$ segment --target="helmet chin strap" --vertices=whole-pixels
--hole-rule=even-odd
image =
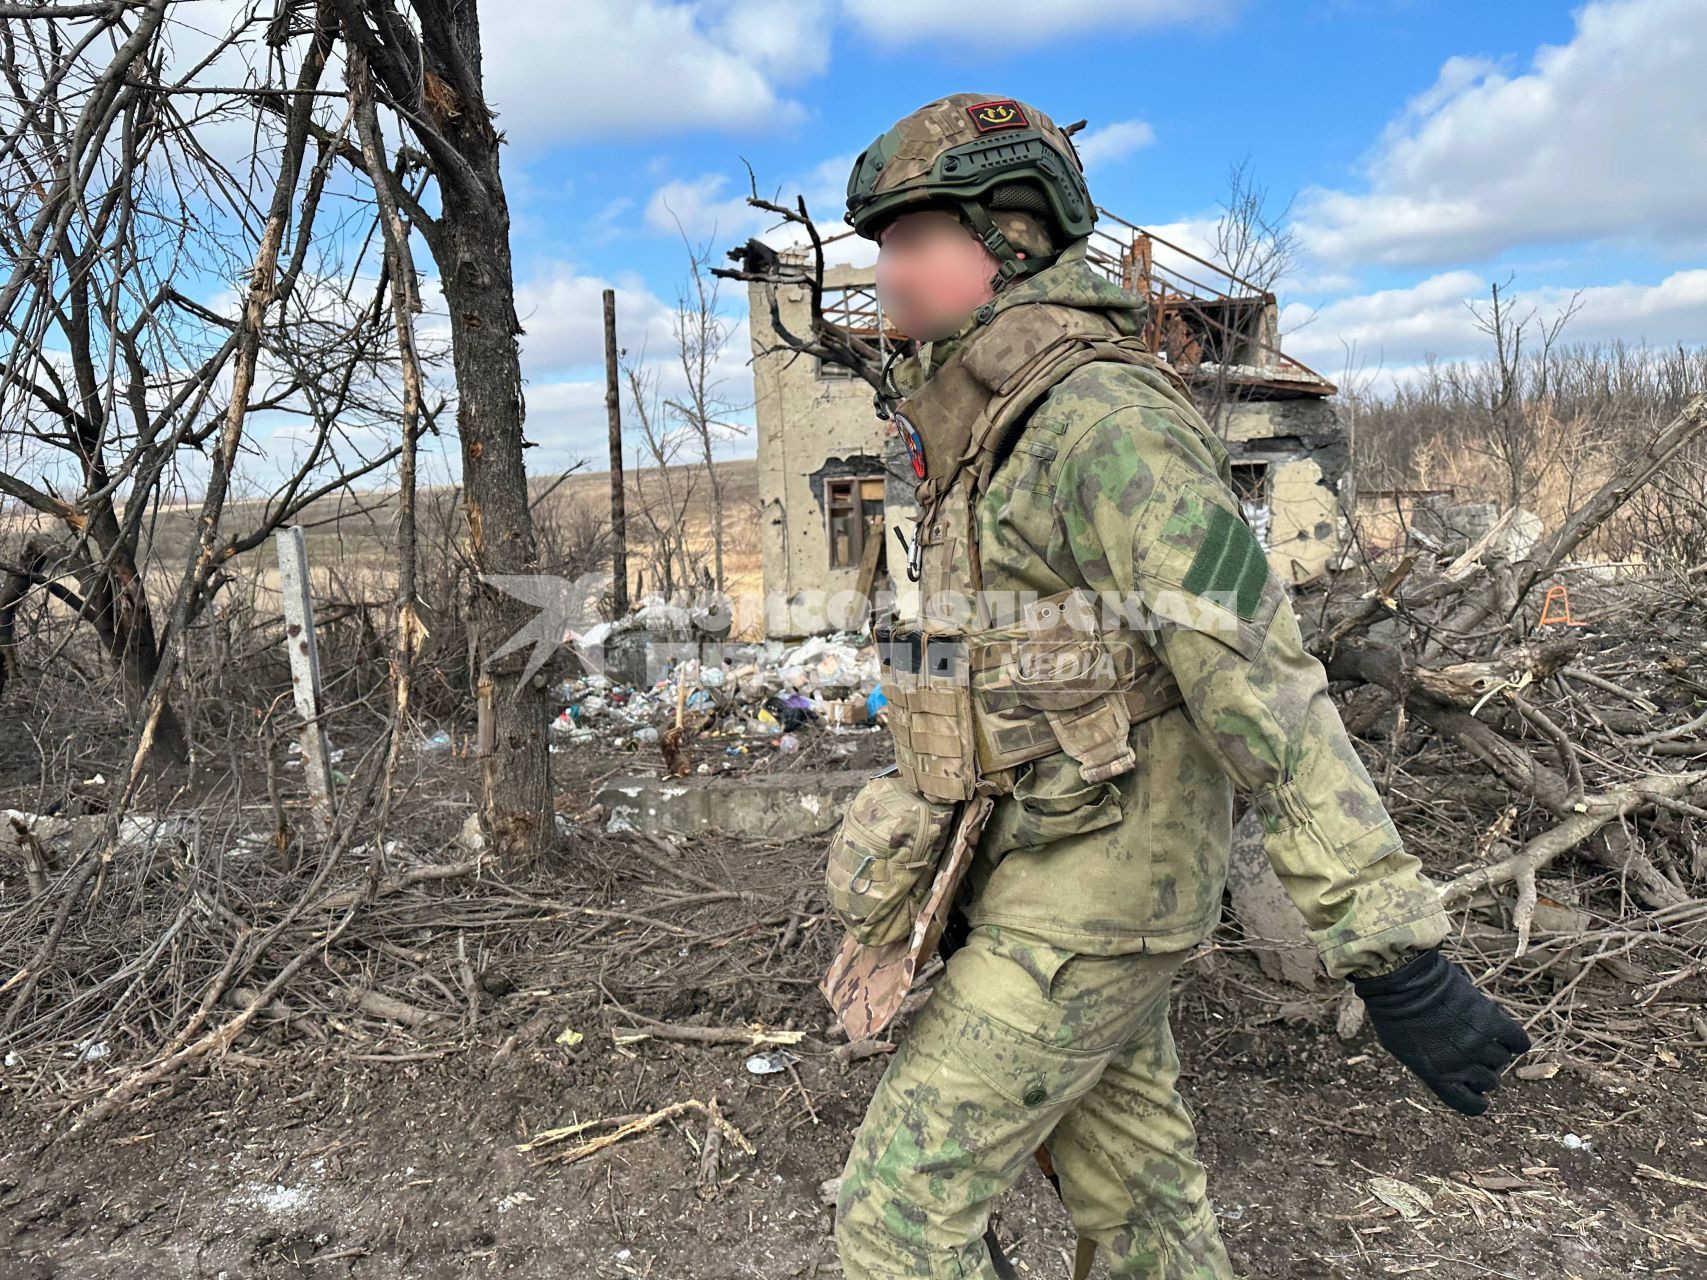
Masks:
[[[967,228],[1000,263],[998,271],[990,280],[992,291],[998,293],[1015,279],[1037,272],[1047,265],[1044,259],[1020,258],[1003,232],[994,222],[982,204],[976,201],[967,200],[960,202],[960,219]]]

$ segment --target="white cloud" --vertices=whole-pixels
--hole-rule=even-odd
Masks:
[[[1092,30],[1107,33],[1181,24],[1203,27],[1224,21],[1242,6],[1242,0],[1055,0],[1040,4],[1033,0],[940,0],[926,5],[914,0],[845,0],[843,10],[847,18],[875,43],[892,46],[949,39],[960,45],[1009,48],[1017,36],[1030,42]]]
[[[1188,260],[1173,252],[1171,246],[1212,262],[1216,260],[1215,238],[1218,221],[1215,215],[1205,215],[1171,222],[1147,223],[1144,229],[1154,238],[1167,243],[1154,245],[1153,251],[1159,263],[1192,274]]]
[[[530,379],[543,378],[575,368],[603,365],[604,353],[602,292],[606,287],[615,287],[619,343],[633,350],[666,351],[670,342],[671,305],[636,280],[616,281],[578,273],[572,265],[559,262],[535,277],[517,283],[516,311],[524,332],[520,339],[524,372]]]
[[[1183,278],[1179,283],[1181,287],[1218,287],[1225,279],[1204,266],[1202,262],[1217,263],[1219,259],[1216,248],[1217,214],[1209,213],[1169,222],[1145,222],[1141,229],[1151,237],[1151,252],[1155,265],[1164,274],[1171,273]],[[1099,241],[1105,235],[1121,246],[1130,245],[1134,232],[1112,218],[1100,217],[1094,234]]]
[[[747,205],[745,194],[735,192],[729,174],[707,173],[692,179],[674,179],[656,188],[646,204],[644,222],[652,230],[673,235],[684,234],[692,241],[714,236],[736,241],[758,233],[777,220],[776,216]]]
[[[1415,365],[1431,355],[1450,360],[1486,354],[1489,345],[1468,305],[1487,303],[1489,282],[1472,271],[1457,270],[1430,276],[1414,285],[1338,299],[1316,309],[1288,305],[1281,316],[1285,351],[1321,371],[1330,372],[1343,365],[1349,344],[1360,362],[1392,369]],[[1515,291],[1509,299],[1518,318],[1533,310],[1537,322],[1548,323],[1575,300],[1579,309],[1562,332],[1565,341],[1625,341],[1632,344],[1707,343],[1707,268],[1676,271],[1655,284],[1624,282],[1575,290],[1557,284]],[[1293,329],[1314,315],[1307,327]]]
[[[1279,287],[1289,293],[1322,296],[1348,293],[1356,288],[1358,283],[1357,277],[1351,273],[1337,270],[1307,259],[1298,269],[1281,280]]]
[[[690,179],[675,178],[655,188],[645,207],[644,221],[651,230],[673,236],[684,234],[696,244],[708,238],[731,244],[753,237],[778,248],[807,243],[807,237],[795,224],[747,204],[747,177],[743,170],[738,181],[727,173],[706,173]],[[843,219],[847,178],[856,157],[852,152],[825,158],[803,176],[758,188],[762,197],[792,209],[802,195],[822,237],[837,236],[849,229]],[[827,262],[868,262],[875,259],[875,245],[850,235],[825,247]]]
[[[536,443],[527,460],[531,474],[539,474],[562,469],[584,458],[590,470],[605,470],[608,466],[608,420],[603,380],[580,379],[536,383],[526,387],[526,438]],[[631,434],[626,393],[623,402],[625,439]]]
[[[845,219],[847,182],[858,153],[848,152],[826,157],[804,176],[784,183],[778,187],[777,202],[793,206],[797,196],[802,196],[823,240],[825,263],[870,266],[876,261],[877,247],[874,242],[853,234]],[[759,238],[776,248],[808,245],[810,240],[797,225],[773,221]]]
[[[788,87],[822,72],[828,64],[831,27],[828,0],[706,0],[700,3],[673,3],[668,0],[580,0],[573,6],[541,5],[524,0],[488,0],[482,7],[485,82],[501,128],[522,145],[712,130],[749,132],[791,127],[807,117],[805,107],[785,94]]]
[[[1698,0],[1598,0],[1578,10],[1573,38],[1562,46],[1542,46],[1522,74],[1507,74],[1485,60],[1455,57],[1444,64],[1436,82],[1387,128],[1369,163],[1366,193],[1313,189],[1300,200],[1300,232],[1316,256],[1331,263],[1378,262],[1427,266],[1490,256],[1514,245],[1629,237],[1677,253],[1702,245],[1707,196],[1707,76],[1700,71],[1707,52],[1707,7]]]
[[[1286,306],[1281,314],[1282,344],[1287,353],[1320,370],[1337,367],[1349,344],[1365,361],[1410,363],[1430,353],[1446,356],[1465,355],[1476,348],[1477,333],[1466,303],[1481,297],[1487,282],[1473,272],[1460,270],[1437,274],[1413,285],[1338,299],[1314,310],[1294,304]],[[1314,319],[1305,328],[1297,328],[1313,315]]]
[[[539,446],[529,454],[529,469],[536,474],[566,467],[577,459],[586,459],[593,470],[603,470],[608,461],[608,422],[603,375],[596,377],[562,378],[531,381],[526,389],[526,437]],[[751,354],[750,332],[744,316],[737,318],[729,308],[730,333],[723,359],[715,366],[712,377],[716,396],[737,407],[729,416],[734,423],[750,422],[751,376],[746,364]],[[662,344],[651,342],[645,350],[644,366],[651,375],[660,401],[683,396],[686,384],[671,341],[667,336]],[[644,439],[625,381],[622,404],[625,456],[632,461],[635,446]],[[751,456],[755,439],[750,433],[725,437],[714,448],[719,456]]]
[[[540,446],[529,455],[529,468],[544,472],[586,457],[595,468],[601,468],[607,455],[602,290],[614,283],[597,276],[580,274],[572,264],[560,263],[517,286],[517,311],[525,332],[520,340],[527,417],[526,436]],[[618,344],[653,377],[661,398],[681,397],[686,387],[673,328],[676,313],[674,300],[659,297],[636,278],[615,281]],[[745,406],[753,391],[748,363],[751,352],[744,286],[724,282],[719,310],[729,328],[728,341],[711,377],[721,398]],[[624,435],[630,442],[639,439],[625,380],[623,388]]]
[[[797,192],[805,197],[809,209],[820,224],[834,223],[841,227],[846,225],[842,220],[845,210],[849,177],[859,153],[851,151],[831,156],[821,161],[789,191],[789,200]]]
[[[706,14],[722,46],[735,50],[765,73],[783,79],[820,74],[828,65],[833,16],[830,6],[825,0],[716,0],[703,2],[699,6]]]
[[[1099,168],[1110,167],[1136,151],[1151,146],[1155,141],[1154,129],[1148,122],[1133,119],[1088,128],[1074,138],[1074,145],[1089,176],[1093,178]]]

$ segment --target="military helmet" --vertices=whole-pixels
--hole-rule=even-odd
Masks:
[[[1027,103],[963,92],[940,99],[909,114],[870,144],[855,161],[847,186],[847,220],[860,236],[875,240],[881,227],[895,215],[920,208],[940,207],[954,210],[1002,263],[999,282],[1040,269],[1047,264],[1032,257],[1021,261],[991,217],[991,210],[1013,210],[1034,215],[1051,230],[1057,248],[1090,233],[1096,216],[1079,159],[1067,132]]]

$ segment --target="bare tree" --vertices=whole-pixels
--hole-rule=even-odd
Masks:
[[[396,538],[398,583],[396,597],[396,641],[392,661],[393,711],[377,825],[383,830],[394,794],[394,784],[410,709],[415,664],[425,635],[418,584],[417,519],[417,452],[423,414],[424,367],[416,339],[414,319],[421,307],[409,233],[390,187],[396,175],[388,164],[367,61],[361,53],[352,49],[346,56],[346,76],[363,162],[375,196],[390,291],[402,395]]]
[[[199,101],[194,85],[164,79],[165,2],[35,10],[0,33],[0,64],[16,110],[0,143],[0,248],[15,265],[0,293],[0,328],[9,344],[0,366],[0,489],[43,520],[21,563],[9,566],[10,595],[47,588],[91,625],[114,667],[137,733],[131,785],[145,761],[183,761],[189,741],[169,694],[182,636],[224,580],[224,566],[324,494],[388,463],[387,453],[344,465],[339,445],[345,425],[367,407],[368,327],[352,321],[347,292],[297,288],[322,265],[311,255],[312,233],[331,158],[324,148],[306,162],[318,82],[332,45],[330,29],[314,28],[291,83],[269,86],[285,122],[278,152],[237,176],[208,150],[180,95]],[[306,441],[234,531],[227,512],[249,415],[253,412],[289,413],[307,421]],[[171,542],[157,500],[171,486],[202,493],[163,623],[149,589],[150,565]],[[190,298],[180,282],[212,273],[249,276],[237,315]],[[257,23],[242,14],[196,66],[255,35]],[[258,209],[248,193],[271,181],[271,201]]]
[[[1269,313],[1279,311],[1277,290],[1281,281],[1295,268],[1299,254],[1296,234],[1288,224],[1292,201],[1277,209],[1271,207],[1267,186],[1257,184],[1248,157],[1229,167],[1226,192],[1219,202],[1221,212],[1212,229],[1213,251],[1210,256],[1248,292],[1238,300],[1238,309],[1225,308],[1218,323],[1210,326],[1208,351],[1215,356],[1199,369],[1210,376],[1200,379],[1196,392],[1206,420],[1224,437],[1239,383],[1232,368],[1243,352],[1277,344],[1279,333],[1269,328]]]
[[[502,856],[527,859],[547,848],[555,833],[549,774],[548,713],[542,677],[524,680],[526,646],[500,658],[496,651],[531,619],[529,607],[495,587],[492,576],[536,573],[538,560],[524,457],[524,412],[507,204],[500,169],[501,140],[484,88],[479,10],[473,0],[332,0],[344,40],[370,69],[377,99],[419,146],[412,160],[433,176],[440,212],[432,215],[396,176],[386,175],[389,194],[421,234],[439,269],[449,317],[465,512],[475,567],[472,650],[485,829]]]
[[[684,382],[682,397],[667,401],[668,409],[690,430],[702,458],[710,491],[714,584],[718,590],[725,590],[725,513],[723,481],[716,468],[715,447],[721,441],[744,434],[745,428],[731,421],[732,415],[745,407],[726,397],[717,368],[726,353],[732,330],[720,307],[719,278],[709,272],[710,245],[694,245],[683,236],[690,263],[687,281],[678,293],[672,329]]]
[[[1493,363],[1478,380],[1477,395],[1484,407],[1484,430],[1470,440],[1470,448],[1493,458],[1501,468],[1506,481],[1505,506],[1523,506],[1530,485],[1533,457],[1540,437],[1530,407],[1540,408],[1548,400],[1552,353],[1565,326],[1580,307],[1580,294],[1574,295],[1549,324],[1540,327],[1540,346],[1527,379],[1523,363],[1525,341],[1535,332],[1536,318],[1533,308],[1521,315],[1513,314],[1508,278],[1504,286],[1496,282],[1490,286],[1490,302],[1484,307],[1468,303],[1478,329],[1494,343]]]
[[[810,214],[803,196],[797,196],[793,208],[759,196],[750,170],[751,193],[746,203],[778,217],[782,224],[797,228],[810,248],[805,265],[798,265],[761,240],[753,239],[728,251],[727,257],[740,265],[735,268],[711,268],[714,277],[763,284],[771,327],[781,341],[761,355],[784,350],[848,368],[875,389],[881,388],[885,353],[873,343],[826,318],[823,309],[825,261],[823,237]],[[783,322],[777,298],[778,288],[804,286],[808,295],[808,332],[796,335]]]
[[[630,518],[643,526],[654,593],[671,602],[679,592],[696,588],[697,570],[701,563],[694,555],[690,537],[689,516],[696,489],[695,470],[681,461],[690,456],[698,443],[692,427],[674,417],[657,392],[657,371],[646,366],[643,357],[631,357],[624,349],[618,355],[637,429],[636,462],[631,472],[639,501]]]
[[[1221,210],[1213,231],[1214,258],[1228,272],[1266,294],[1273,294],[1281,281],[1295,270],[1300,251],[1296,233],[1288,223],[1292,201],[1277,209],[1271,208],[1267,186],[1257,184],[1248,157],[1229,167],[1226,193],[1219,202]]]

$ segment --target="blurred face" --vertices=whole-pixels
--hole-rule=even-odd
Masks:
[[[994,297],[989,281],[1001,264],[961,223],[954,214],[939,210],[921,210],[895,216],[881,231],[875,273],[876,293],[887,317],[903,334],[920,341],[932,341],[953,335],[977,307]]]

